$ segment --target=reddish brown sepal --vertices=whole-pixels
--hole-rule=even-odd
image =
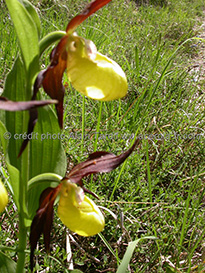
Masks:
[[[27,133],[27,136],[29,136],[33,131],[38,118],[38,113],[36,109],[33,109],[29,111],[30,116],[29,121]],[[18,158],[21,156],[27,145],[30,139],[28,138],[29,137],[25,138],[21,146],[18,156]]]
[[[8,98],[2,97],[0,95],[0,109],[8,111],[21,111],[33,109],[35,108],[44,106],[50,104],[55,104],[59,101],[55,100],[33,101],[13,101],[6,99]]]
[[[8,98],[2,97],[0,95],[0,109],[8,111],[20,111],[29,110],[30,117],[29,122],[27,135],[28,135],[33,132],[34,127],[37,121],[38,114],[36,108],[39,107],[45,106],[51,104],[55,104],[59,102],[56,100],[45,100],[39,101],[35,100],[27,101],[13,101],[6,99]],[[22,153],[26,147],[28,143],[29,139],[25,139],[22,144],[18,157],[20,157]]]
[[[61,40],[57,46],[52,52],[51,57],[51,63],[46,70],[43,75],[43,79],[42,84],[45,91],[52,99],[56,99],[58,100],[58,104],[56,104],[56,107],[58,119],[60,127],[61,128],[63,128],[63,101],[64,97],[65,89],[62,82],[63,74],[66,68],[67,62],[67,54],[66,50],[67,36],[66,36],[61,39]]]
[[[67,34],[69,32],[73,32],[77,27],[79,25],[86,19],[91,15],[104,6],[110,2],[112,0],[95,0],[97,1],[93,1],[89,4],[87,6],[80,14],[76,16],[71,20],[67,26],[66,30]]]
[[[87,160],[75,166],[70,172],[68,176],[71,182],[80,184],[82,187],[82,178],[91,174],[96,173],[104,173],[109,172],[116,168],[125,161],[125,160],[133,151],[136,146],[139,142],[139,139],[137,139],[132,146],[132,147],[125,152],[117,156],[111,153],[105,152],[96,152],[91,154]]]
[[[60,190],[61,186],[61,184],[60,184],[55,188],[48,188],[42,192],[41,196],[40,197],[40,205],[33,220],[31,225],[30,238],[30,244],[31,248],[30,257],[30,267],[31,271],[33,271],[34,265],[34,252],[38,241],[42,233],[43,233],[44,237],[44,242],[46,251],[49,252],[50,248],[50,233],[53,220],[53,208],[54,202]]]

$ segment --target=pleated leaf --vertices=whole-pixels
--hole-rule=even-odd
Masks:
[[[16,271],[16,263],[7,256],[1,252],[0,253],[0,272],[3,273],[15,273]]]
[[[39,108],[39,118],[34,133],[30,135],[30,143],[26,149],[29,149],[29,155],[28,160],[29,164],[28,175],[28,180],[42,173],[55,173],[64,177],[66,170],[66,158],[64,150],[62,146],[60,137],[61,133],[56,115],[50,106],[46,106]],[[16,112],[6,111],[2,120],[5,125],[4,128],[4,134],[1,130],[1,135],[3,139],[7,164],[10,176],[11,184],[14,193],[16,205],[19,206],[18,201],[21,197],[19,192],[20,174],[28,167],[21,164],[21,157],[17,158],[25,135],[27,134],[27,126],[29,118],[29,114],[28,111],[18,111]],[[26,79],[24,66],[18,57],[11,71],[8,75],[6,80],[4,92],[2,95],[13,101],[26,101],[26,94],[21,90],[25,90]],[[44,188],[43,183],[33,189],[28,196],[28,213],[31,218],[33,216],[38,206],[38,200],[39,194]],[[5,140],[4,135],[7,131],[9,133],[10,139]]]
[[[38,34],[38,23],[36,26],[36,17],[33,12],[30,14],[28,9],[24,5],[25,1],[11,0],[5,0],[12,20],[17,34],[21,51],[23,57],[23,61],[26,69],[27,80],[29,84],[28,87],[28,91],[30,92],[33,76],[39,71],[39,57]],[[31,9],[31,7],[28,8]]]

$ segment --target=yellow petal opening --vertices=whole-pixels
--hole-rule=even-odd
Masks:
[[[5,208],[8,202],[8,194],[5,187],[4,186],[4,185],[1,180],[0,178],[0,212],[2,212]]]
[[[70,81],[75,89],[85,95],[93,99],[97,100],[108,101],[118,99],[124,97],[127,93],[128,86],[126,76],[122,69],[116,62],[105,56],[97,52],[95,45],[91,42],[73,34],[68,40],[67,51],[68,49],[67,70],[67,74]]]
[[[82,236],[91,236],[95,235],[103,230],[105,223],[104,218],[101,212],[95,203],[88,197],[84,193],[82,189],[75,184],[68,181],[64,181],[61,191],[58,209],[58,213],[59,217],[63,223],[65,225],[72,231]]]

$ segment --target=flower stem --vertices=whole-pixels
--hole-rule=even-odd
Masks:
[[[66,35],[66,32],[62,31],[56,31],[52,32],[47,35],[41,39],[39,43],[39,48],[40,54],[41,56],[43,52],[50,46],[54,43],[59,40],[64,36]]]
[[[99,112],[97,125],[96,130],[95,140],[93,152],[96,152],[97,148],[98,140],[99,135],[100,127],[102,112],[102,107],[103,103],[101,100],[100,105],[100,107]],[[93,174],[91,174],[90,181],[90,185],[92,189],[93,178]]]
[[[22,194],[19,194],[19,211],[18,209],[19,217],[19,244],[18,248],[19,248],[17,265],[16,272],[16,273],[20,273],[24,272],[26,254],[25,249],[26,251],[27,240],[28,222],[27,224],[28,219],[27,202],[28,187],[29,175],[29,166],[30,162],[29,161],[30,146],[29,143],[27,147],[24,151],[21,156],[20,161],[21,159],[20,175],[19,192]],[[28,122],[28,116],[26,112],[23,116],[24,131],[26,131],[26,126]],[[26,88],[27,92],[27,93],[29,97],[30,92],[29,88]]]
[[[99,136],[100,126],[102,111],[102,107],[103,103],[101,100],[100,105],[100,107],[99,112],[97,125],[96,132],[96,134],[94,146],[94,153],[97,149],[98,139]]]
[[[24,224],[24,218],[19,216],[19,244],[18,248],[19,250],[18,255],[18,259],[17,264],[16,273],[20,273],[24,272],[25,262],[26,255],[25,251],[27,242],[27,229]]]
[[[83,156],[84,146],[84,141],[85,127],[85,97],[83,94],[83,98],[82,111],[82,130],[81,145],[81,150]]]

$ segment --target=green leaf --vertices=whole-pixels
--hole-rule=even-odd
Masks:
[[[58,175],[64,177],[66,172],[67,164],[66,155],[61,143],[61,139],[63,136],[60,130],[55,112],[48,106],[38,110],[39,115],[37,124],[34,130],[34,139],[31,140],[30,145],[30,168],[29,175],[30,179],[36,177],[38,175],[46,173],[53,173],[57,176]],[[48,181],[42,181],[37,187],[32,187],[32,191],[30,190],[28,194],[28,204],[29,214],[31,218],[33,217],[39,204],[39,195],[50,183],[53,178],[44,179]],[[29,185],[32,185],[30,180]]]
[[[144,237],[136,240],[132,242],[130,242],[124,255],[121,263],[116,273],[123,273],[127,272],[128,266],[131,258],[133,254],[135,248],[140,241],[146,239],[157,239],[156,237],[150,236],[146,236],[148,237]]]
[[[39,57],[38,34],[38,27],[35,23],[36,17],[33,12],[31,16],[27,10],[31,10],[31,7],[28,8],[28,4],[26,9],[22,3],[26,3],[24,2],[21,3],[17,0],[5,0],[16,31],[18,38],[22,54],[27,76],[27,87],[29,91],[30,91],[33,78],[39,70]],[[35,22],[33,19],[35,16]]]
[[[7,130],[5,126],[1,120],[0,121],[0,142],[4,152],[5,155],[7,150],[8,144],[8,140],[7,135],[6,131],[7,133]]]
[[[59,175],[64,176],[66,171],[67,166],[65,153],[61,143],[61,141],[64,137],[60,130],[56,114],[50,106],[46,106],[38,109],[38,120],[34,130],[34,134],[33,138],[30,143],[30,147],[31,151],[30,156],[30,178],[31,178],[39,174],[52,172]]]
[[[8,150],[8,157],[10,164],[14,166],[20,170],[21,168],[21,161],[17,157],[19,151],[21,146],[23,135],[27,130],[27,125],[29,116],[27,111],[20,111],[16,112],[5,112],[5,125],[7,130],[10,135]],[[28,100],[25,90],[26,84],[26,79],[25,70],[22,62],[18,56],[10,72],[7,76],[5,83],[5,87],[4,90],[3,95],[11,100],[16,101],[24,101]],[[29,98],[30,101],[30,95]]]
[[[22,158],[17,158],[23,139],[27,132],[28,120],[28,111],[9,112],[5,112],[5,126],[1,122],[1,131],[0,133],[2,145],[4,148],[4,153],[6,157],[6,161],[8,168],[12,189],[14,193],[14,199],[17,206],[19,208],[20,190],[21,174],[26,170],[28,173],[28,180],[38,175],[45,173],[55,173],[63,177],[65,174],[67,165],[65,153],[61,143],[62,134],[59,127],[57,118],[55,113],[49,105],[38,110],[38,120],[33,133],[29,144],[25,151],[25,153],[29,151],[27,163],[22,165]],[[15,101],[25,101],[26,99],[25,89],[26,81],[25,71],[21,61],[18,57],[11,71],[8,75],[5,84],[4,96]],[[44,185],[41,183],[38,187],[34,187],[28,194],[28,211],[31,218],[34,214],[39,202],[39,194],[50,182]],[[10,137],[9,141],[5,139],[4,135],[7,131]]]
[[[25,0],[18,0],[26,9],[32,18],[36,26],[38,32],[38,36],[40,36],[41,24],[40,19],[37,12],[35,8],[29,1]]]
[[[13,261],[11,259],[1,252],[0,253],[0,272],[3,273],[15,273],[16,271],[16,263]]]
[[[19,196],[19,179],[20,181],[19,174],[19,170],[10,164],[10,162],[8,154],[8,146],[9,142],[8,137],[8,131],[2,122],[0,120],[0,137],[1,143],[5,157],[7,166],[9,173],[10,178],[10,182],[12,189],[13,198],[18,208],[19,204],[18,198]]]

